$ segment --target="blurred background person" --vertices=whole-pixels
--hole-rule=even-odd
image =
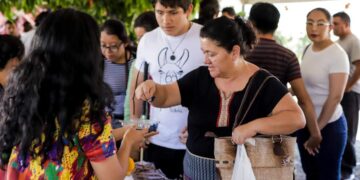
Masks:
[[[46,17],[50,12],[51,11],[42,11],[37,17],[36,15],[35,22],[35,27],[29,31],[22,34],[20,38],[23,43],[25,47],[25,55],[26,57],[29,53],[31,45],[31,42],[35,33],[36,29]]]
[[[4,29],[4,34],[6,34],[11,35],[15,37],[20,38],[20,33],[17,27],[15,22],[8,20],[5,22]]]
[[[25,33],[33,29],[33,27],[30,22],[26,21],[23,23],[23,33]]]
[[[24,46],[21,41],[17,38],[13,36],[9,35],[0,35],[0,100],[3,94],[4,88],[6,85],[10,74],[13,70],[19,63],[21,61],[24,54]]]
[[[322,137],[317,122],[314,106],[310,97],[305,87],[303,79],[301,75],[300,66],[295,53],[279,44],[274,39],[274,34],[277,28],[280,17],[280,13],[274,5],[270,3],[259,2],[254,4],[251,8],[249,18],[248,18],[255,30],[258,41],[251,52],[246,57],[247,60],[267,70],[278,78],[286,87],[289,82],[296,98],[297,96],[298,103],[302,109],[305,115],[307,123],[307,127],[311,135],[304,145],[305,147],[311,155],[315,155],[318,151]]]
[[[113,94],[115,98],[115,103],[112,110],[108,109],[111,111],[113,118],[112,125],[114,129],[122,127],[121,121],[124,120],[124,106],[130,68],[132,63],[135,58],[136,54],[136,48],[131,45],[130,39],[127,34],[124,24],[118,20],[111,19],[104,22],[100,29],[101,31],[101,35],[100,40],[102,53],[105,58],[104,63],[104,81],[111,87]]]
[[[226,7],[222,9],[222,16],[223,16],[227,17],[231,19],[235,19],[236,17],[236,13],[233,7]]]
[[[338,44],[333,42],[330,38],[330,33],[332,29],[330,12],[323,8],[315,8],[308,13],[306,17],[306,30],[308,37],[312,43],[305,50],[301,64],[301,71],[305,86],[314,104],[316,113],[318,126],[321,132],[322,138],[318,152],[315,156],[309,154],[304,144],[309,139],[310,135],[309,130],[305,128],[298,132],[297,141],[303,169],[308,180],[340,180],[341,175],[340,170],[341,161],[344,151],[347,138],[347,130],[346,119],[344,115],[342,107],[340,103],[343,96],[349,72],[349,64],[346,53]]]
[[[209,21],[218,17],[219,11],[219,4],[218,0],[203,0],[200,2],[199,17],[198,19],[191,20],[194,22],[202,25],[206,24]]]
[[[144,34],[145,33],[151,31],[156,28],[158,27],[158,23],[157,23],[154,11],[149,11],[142,13],[135,19],[134,26],[134,30],[136,37],[137,41],[139,41]]]
[[[339,12],[333,15],[333,31],[335,35],[339,37],[338,44],[344,49],[347,54],[350,65],[350,74],[345,90],[344,96],[341,102],[347,122],[348,132],[348,137],[344,154],[342,160],[342,179],[352,179],[355,177],[354,172],[356,165],[356,156],[355,145],[357,133],[359,117],[360,101],[360,42],[359,38],[352,33],[350,26],[350,19],[349,15],[344,12]]]

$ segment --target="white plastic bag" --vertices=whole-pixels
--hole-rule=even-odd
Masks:
[[[244,145],[238,145],[237,148],[237,150],[235,162],[232,176],[232,180],[256,180],[251,164],[251,163],[247,155],[246,150]]]

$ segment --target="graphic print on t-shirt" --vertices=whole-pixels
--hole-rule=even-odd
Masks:
[[[180,56],[176,56],[173,60],[170,57],[171,55],[174,56],[174,53],[170,52],[168,47],[164,47],[159,53],[158,58],[159,71],[158,71],[160,75],[160,84],[169,84],[176,81],[183,76],[184,72],[183,67],[185,65],[189,58],[189,50],[185,48],[182,52]],[[181,108],[177,108],[177,106],[169,109],[172,112],[182,112]]]

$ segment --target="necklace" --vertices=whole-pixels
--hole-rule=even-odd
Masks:
[[[184,40],[185,39],[187,34],[190,30],[192,24],[191,21],[188,29],[188,30],[184,35],[177,45],[176,45],[174,49],[171,47],[171,45],[166,37],[164,36],[165,41],[171,51],[172,54],[171,54],[170,58],[173,62],[176,58],[175,53],[177,49]]]

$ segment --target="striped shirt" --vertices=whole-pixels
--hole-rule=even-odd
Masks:
[[[301,78],[301,73],[299,63],[297,58],[295,54],[290,50],[284,47],[277,43],[273,40],[261,38],[260,37],[259,41],[251,52],[246,56],[246,60],[258,66],[267,70],[274,75],[286,86],[287,83],[298,78]]]
[[[128,72],[127,72],[130,68],[132,61],[129,61],[128,66],[128,68],[126,68],[126,64],[118,64],[114,63],[109,60],[105,60],[104,65],[104,82],[105,82],[111,87],[115,100],[115,102],[113,114],[118,115],[123,115],[124,111],[124,101],[126,93],[127,84]]]

